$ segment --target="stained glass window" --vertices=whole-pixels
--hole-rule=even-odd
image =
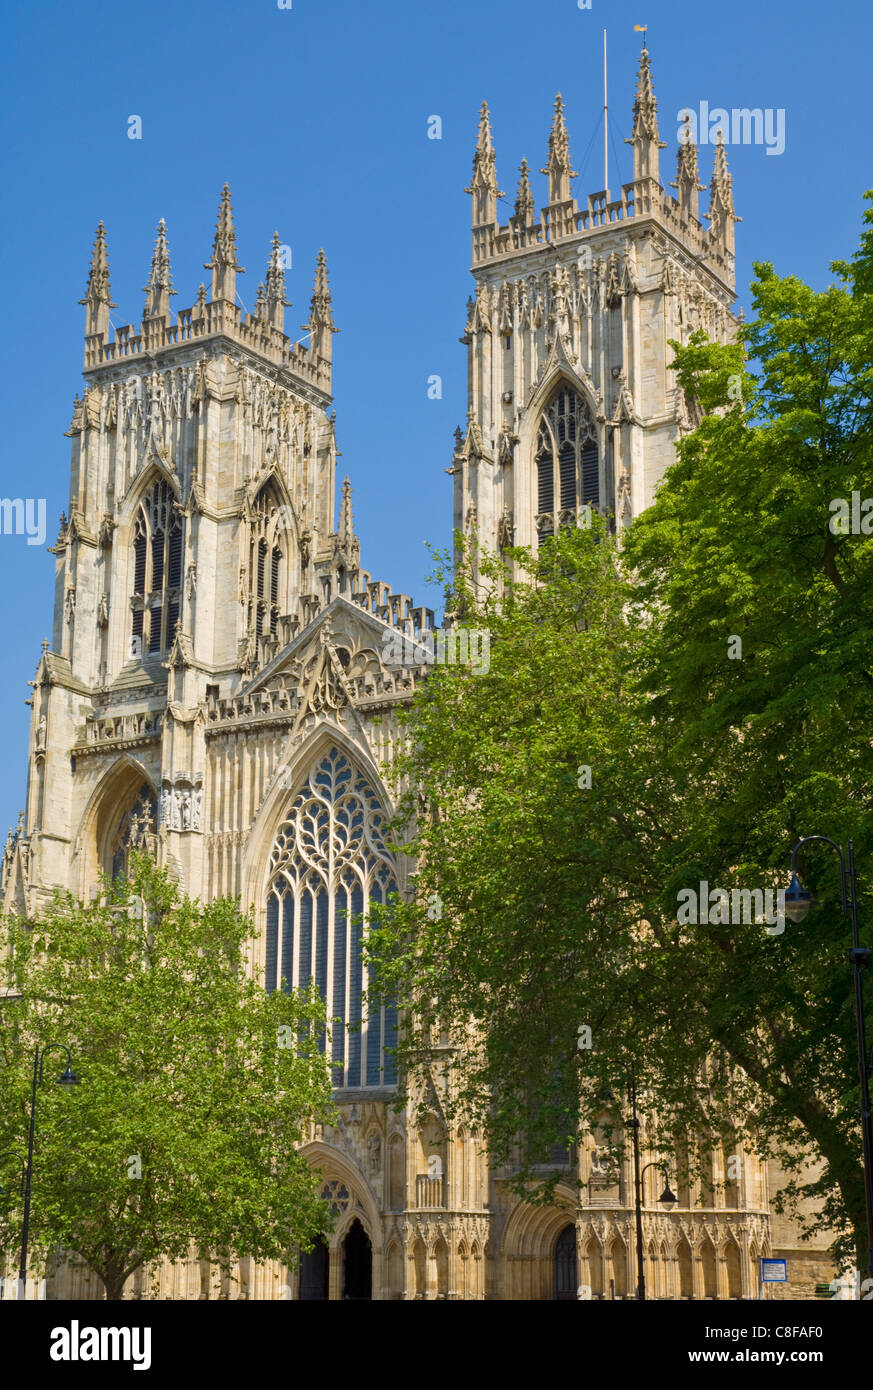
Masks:
[[[298,989],[313,978],[328,1006],[328,1017],[342,1020],[331,1024],[319,1043],[330,1050],[336,1087],[363,1087],[396,1083],[395,1059],[386,1051],[396,1043],[396,1006],[389,1001],[367,1007],[363,996],[373,981],[363,979],[362,946],[370,902],[384,903],[397,889],[393,862],[384,840],[386,814],[371,785],[345,754],[334,747],[312,768],[277,833],[270,855],[266,940],[266,988],[271,992],[281,985]]]

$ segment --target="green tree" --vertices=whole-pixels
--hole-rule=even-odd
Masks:
[[[298,1247],[307,1248],[329,1220],[319,1196],[319,1180],[298,1148],[311,1122],[331,1118],[328,1065],[317,1044],[325,1013],[315,990],[268,995],[247,972],[246,944],[252,927],[230,898],[204,906],[181,895],[163,871],[139,857],[128,882],[107,885],[104,900],[84,905],[61,894],[39,921],[4,920],[1,951],[5,986],[22,997],[0,1006],[0,1059],[3,1082],[0,1109],[0,1150],[26,1153],[34,1047],[54,1043],[68,1044],[80,1085],[67,1088],[49,1084],[64,1066],[61,1052],[49,1052],[38,1100],[30,1237],[31,1252],[44,1262],[56,1249],[80,1256],[104,1283],[107,1299],[119,1299],[128,1276],[149,1260],[185,1258],[194,1247],[226,1269],[239,1256],[288,1261]],[[0,1200],[0,1247],[13,1256],[21,1235],[22,1205],[12,1159],[4,1159]]]
[[[815,851],[802,866],[824,907],[803,925],[769,932],[761,920],[679,920],[680,894],[703,881],[727,891],[784,887],[791,847],[803,833],[856,839],[863,930],[870,934],[873,538],[831,526],[834,499],[873,496],[870,383],[873,358],[873,223],[870,212],[858,255],[835,267],[839,283],[819,293],[760,264],[752,288],[755,316],[736,345],[674,344],[677,374],[700,423],[680,444],[653,506],[626,532],[621,556],[600,527],[559,536],[536,556],[516,551],[517,578],[486,556],[483,585],[473,586],[462,558],[456,600],[465,622],[491,631],[491,670],[477,676],[461,666],[436,668],[412,710],[409,748],[398,769],[420,789],[410,849],[419,856],[416,894],[384,915],[374,946],[381,976],[411,1009],[400,1058],[412,1078],[441,1056],[451,1060],[450,1097],[485,1125],[494,1161],[513,1164],[517,1189],[526,1193],[551,1148],[588,1127],[622,1145],[620,1098],[632,1061],[651,1116],[650,1143],[702,1173],[708,1144],[778,1156],[790,1173],[783,1204],[811,1196],[837,1235],[835,1254],[860,1261],[866,1244],[852,991],[834,862]],[[821,1164],[813,1181],[803,1169],[808,1158]]]
[[[838,282],[817,293],[794,277],[778,277],[770,263],[756,264],[752,291],[755,316],[742,335],[756,371],[746,371],[735,347],[719,347],[697,336],[675,355],[680,382],[704,415],[699,428],[683,440],[653,507],[634,523],[626,548],[639,610],[655,614],[639,669],[656,720],[669,737],[677,786],[684,768],[690,797],[682,837],[682,872],[720,883],[782,882],[791,847],[804,833],[856,840],[862,931],[871,940],[873,745],[873,511],[864,525],[859,503],[873,496],[873,211],[867,210],[860,248],[852,261],[834,264]],[[717,926],[697,935],[689,966],[713,986],[706,991],[708,1028],[757,1088],[758,1127],[797,1175],[788,1191],[823,1199],[824,1218],[839,1232],[838,1253],[865,1263],[866,1238],[851,972],[846,961],[849,927],[841,913],[836,858],[815,847],[803,865],[825,909],[770,941],[750,942]],[[820,1179],[809,1185],[798,1178],[803,1155],[824,1160]],[[868,1015],[873,982],[865,981]]]

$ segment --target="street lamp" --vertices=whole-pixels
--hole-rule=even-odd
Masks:
[[[640,1123],[636,1107],[636,1088],[634,1067],[631,1063],[630,1080],[630,1095],[632,1114],[630,1123],[633,1133],[633,1146],[634,1156],[636,1237],[638,1278],[637,1287],[637,1301],[646,1301],[643,1254],[642,1205],[642,1180],[647,1170],[652,1167],[658,1168],[664,1175],[665,1179],[664,1191],[657,1201],[670,1209],[678,1200],[669,1185],[669,1175],[667,1166],[654,1160],[640,1169],[639,1130]]]
[[[34,1052],[33,1078],[27,1160],[25,1173],[24,1202],[18,1295],[20,1301],[24,1301],[26,1288],[27,1252],[31,1198],[37,1087],[42,1080],[45,1057],[50,1050],[60,1050],[66,1054],[67,1064],[65,1071],[56,1079],[56,1084],[67,1086],[79,1084],[79,1079],[72,1071],[70,1049],[65,1045],[51,1043],[42,1048],[37,1045]]]
[[[869,1275],[873,1278],[873,1120],[871,1114],[869,1079],[873,1066],[868,1060],[865,1031],[862,978],[861,971],[873,958],[873,951],[860,945],[857,911],[857,892],[853,840],[848,840],[847,857],[836,842],[825,835],[803,836],[794,847],[791,860],[792,877],[784,899],[786,912],[794,922],[802,922],[810,910],[818,906],[815,899],[802,885],[796,871],[797,854],[803,846],[813,841],[822,841],[836,851],[840,862],[841,912],[850,918],[852,926],[852,946],[847,954],[854,971],[854,995],[860,1089],[867,1234],[867,1262]]]

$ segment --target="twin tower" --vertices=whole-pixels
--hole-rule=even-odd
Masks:
[[[122,755],[130,777],[108,800],[128,818],[136,801],[152,835],[183,836],[170,855],[192,891],[210,894],[215,866],[190,844],[196,831],[219,838],[222,888],[242,889],[236,862],[264,790],[236,767],[240,791],[232,813],[223,779],[210,793],[207,772],[219,714],[288,662],[323,615],[350,609],[372,620],[373,661],[359,672],[370,699],[408,700],[422,672],[383,670],[381,628],[411,634],[432,626],[434,615],[362,567],[347,479],[335,517],[336,445],[331,393],[333,314],[324,253],[320,252],[302,341],[286,336],[284,250],[276,233],[252,314],[237,304],[238,251],[230,194],[225,185],[210,259],[211,293],[201,284],[194,306],[171,315],[172,280],[166,228],[158,227],[141,326],[109,326],[112,305],[105,231],[99,225],[85,295],[85,388],[73,403],[70,501],[55,543],[56,585],[52,640],[41,656],[34,686],[27,809],[4,854],[4,898],[32,909],[59,884],[83,893],[123,855],[125,831],[103,825],[104,774]],[[524,159],[512,213],[503,221],[489,114],[483,103],[471,181],[475,292],[467,311],[468,409],[452,455],[453,525],[492,550],[538,543],[591,503],[623,526],[649,504],[682,432],[694,426],[693,410],[670,369],[670,338],[684,341],[699,327],[720,342],[734,335],[734,210],[724,146],[716,144],[706,227],[699,219],[698,151],[689,137],[679,140],[675,198],[659,181],[661,142],[648,51],[642,50],[633,113],[633,180],[614,198],[604,189],[577,203],[563,103],[557,97],[546,162],[548,201],[538,214]]]
[[[451,1129],[442,1110],[438,1076],[425,1097],[428,1121],[392,1109],[391,1010],[366,1013],[357,920],[389,892],[405,889],[412,866],[385,841],[393,794],[386,770],[404,734],[397,718],[428,669],[386,660],[386,647],[416,653],[420,644],[395,641],[433,626],[433,615],[362,567],[347,479],[335,517],[336,447],[331,395],[333,316],[324,256],[320,254],[303,342],[286,336],[283,249],[276,235],[251,315],[236,304],[237,246],[229,190],[224,189],[210,262],[211,290],[171,317],[173,289],[165,226],[159,225],[141,326],[110,329],[111,296],[104,229],[99,226],[86,293],[85,386],[72,411],[70,499],[54,547],[56,582],[52,643],[45,642],[32,686],[27,805],[2,854],[5,910],[38,914],[58,886],[86,899],[99,896],[101,876],[124,873],[132,849],[149,848],[193,897],[237,896],[255,911],[255,964],[268,988],[316,979],[334,1015],[356,1027],[334,1032],[332,1059],[340,1121],[313,1133],[307,1149],[339,1214],[329,1242],[295,1277],[296,1297],[341,1297],[351,1260],[363,1262],[375,1298],[572,1297],[577,1280],[624,1297],[634,1286],[629,1174],[619,1173],[606,1193],[588,1140],[559,1162],[573,1165],[558,1208],[529,1209],[486,1161],[480,1135]],[[512,213],[503,222],[488,111],[482,110],[472,176],[474,296],[467,307],[468,411],[453,452],[454,525],[493,550],[539,543],[591,503],[623,526],[648,503],[693,413],[670,369],[669,338],[685,341],[699,327],[721,342],[734,335],[734,211],[723,145],[716,146],[706,227],[698,218],[698,154],[690,139],[679,142],[675,198],[659,182],[660,141],[648,52],[642,51],[634,109],[632,182],[577,203],[562,101],[557,99],[546,164],[549,200],[537,215],[525,161]],[[772,1250],[764,1170],[750,1158],[725,1207],[644,1217],[663,1297],[750,1296],[755,1258]],[[211,1276],[193,1259],[161,1272],[163,1297],[200,1297]],[[285,1274],[246,1266],[238,1276],[251,1297],[273,1297]],[[78,1273],[66,1273],[66,1295],[86,1292]]]

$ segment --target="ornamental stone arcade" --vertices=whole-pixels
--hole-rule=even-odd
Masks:
[[[606,1160],[592,1135],[554,1159],[560,1179],[551,1208],[526,1203],[508,1190],[509,1171],[491,1168],[479,1132],[445,1120],[447,1076],[435,1070],[426,1089],[426,1122],[392,1111],[394,1009],[366,1017],[360,944],[368,903],[406,886],[411,866],[390,852],[382,832],[393,806],[386,776],[400,735],[397,719],[427,669],[385,665],[385,641],[433,628],[433,615],[362,568],[347,478],[335,520],[336,444],[331,392],[333,312],[324,253],[319,254],[304,346],[284,334],[285,282],[277,233],[252,315],[236,307],[237,245],[228,186],[223,188],[211,262],[211,294],[201,285],[194,307],[169,314],[172,288],[166,228],[159,224],[141,327],[109,327],[111,300],[105,230],[98,227],[86,292],[85,387],[73,406],[70,502],[55,543],[56,615],[33,682],[27,806],[2,855],[5,910],[37,912],[60,886],[88,898],[100,872],[121,873],[132,845],[150,849],[189,893],[208,900],[230,892],[255,905],[264,987],[316,978],[333,1014],[361,1028],[329,1038],[339,1115],[336,1127],[313,1129],[306,1152],[323,1177],[335,1227],[295,1273],[242,1261],[231,1280],[196,1258],[132,1276],[125,1296],[147,1296],[154,1274],[163,1298],[592,1299],[632,1297],[636,1279],[631,1172]],[[491,545],[534,544],[590,504],[614,515],[619,528],[649,503],[691,411],[669,369],[668,337],[684,340],[698,326],[722,342],[734,333],[734,205],[723,145],[716,146],[707,228],[699,222],[697,149],[680,143],[675,199],[659,183],[657,108],[645,49],[634,104],[634,177],[615,200],[602,190],[577,207],[563,107],[558,97],[548,149],[548,203],[537,216],[526,161],[508,224],[497,221],[498,183],[487,106],[482,106],[472,180],[475,296],[468,304],[469,417],[453,451],[454,523]],[[685,1187],[668,1215],[645,1188],[644,1247],[650,1298],[756,1298],[760,1255],[789,1255],[793,1298],[832,1276],[821,1247],[799,1248],[796,1229],[770,1212],[768,1167],[748,1153],[727,1182],[725,1154],[711,1156],[716,1196]],[[50,1276],[49,1297],[101,1297],[98,1281],[70,1262]]]

